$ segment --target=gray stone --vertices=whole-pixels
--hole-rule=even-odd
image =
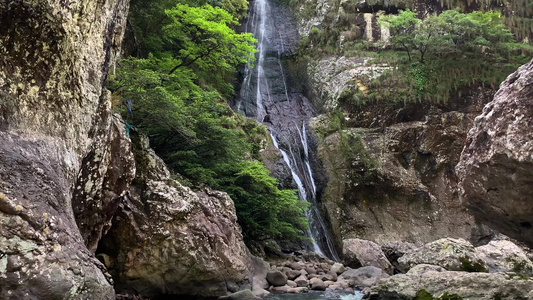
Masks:
[[[317,278],[311,278],[309,282],[310,284],[310,288],[313,290],[324,290],[328,287],[327,286],[321,279]]]
[[[298,294],[308,292],[308,288],[306,287],[297,287],[295,288],[286,289],[288,290],[285,292],[289,293]]]
[[[287,285],[287,276],[280,271],[276,270],[272,270],[267,272],[266,278],[269,283],[274,286],[284,286],[286,283]]]
[[[356,287],[360,288],[369,287],[374,285],[380,280],[387,277],[388,279],[389,275],[381,269],[372,266],[369,266],[356,269],[350,269],[341,274],[338,279],[338,282],[342,282],[351,287]]]
[[[452,271],[444,271],[440,272],[427,272],[420,274],[399,274],[383,280],[379,282],[376,286],[372,287],[369,295],[370,299],[381,299],[388,296],[390,300],[413,299],[418,291],[425,290],[435,297],[439,296],[446,292],[450,294],[456,294],[465,299],[474,300],[515,299],[526,299],[524,297],[533,290],[533,280],[529,279],[521,279],[506,274],[488,273],[475,273]]]
[[[487,272],[489,271],[485,262],[470,243],[462,239],[457,239],[445,238],[427,244],[414,251],[408,253],[398,259],[399,267],[402,272],[406,272],[412,267],[416,265],[423,264],[437,265],[451,271]]]
[[[298,287],[308,287],[309,285],[309,280],[303,275],[294,280]]]
[[[226,296],[222,296],[217,299],[219,300],[258,300],[262,299],[253,294],[251,290],[246,289],[241,291],[235,292]]]
[[[522,249],[512,242],[505,240],[501,240],[497,241],[492,241],[486,245],[475,248],[480,255],[480,256],[486,263],[490,272],[514,272],[522,276],[530,277],[533,276],[533,263]]]
[[[371,241],[356,239],[347,239],[343,241],[343,257],[345,265],[355,268],[363,266],[374,266],[383,270],[389,274],[393,274],[393,268],[392,266],[383,253],[380,246]]]
[[[335,272],[338,275],[344,272],[345,270],[344,265],[340,263],[335,263],[331,266],[330,270],[331,272]]]

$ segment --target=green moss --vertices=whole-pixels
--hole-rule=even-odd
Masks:
[[[461,262],[461,267],[462,271],[469,272],[488,272],[487,268],[481,263],[479,262],[474,262],[474,263],[469,259],[471,258],[464,256],[466,257],[461,257],[459,258]]]

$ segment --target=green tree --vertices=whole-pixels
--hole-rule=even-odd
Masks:
[[[416,25],[422,21],[417,18],[415,13],[408,9],[406,10],[400,10],[398,16],[388,15],[382,17],[378,20],[379,24],[383,25],[389,28],[391,32],[391,42],[393,47],[402,48],[407,54],[410,62],[412,59],[411,54],[413,47],[413,39]]]
[[[169,44],[174,57],[180,62],[169,71],[170,74],[181,67],[195,65],[201,70],[214,69],[228,70],[240,63],[245,63],[252,59],[256,48],[252,44],[256,42],[251,33],[244,33],[238,34],[228,26],[239,24],[228,12],[220,8],[207,5],[200,7],[191,7],[185,4],[177,4],[175,8],[165,11],[166,15],[173,21],[169,24],[163,27],[164,40]]]

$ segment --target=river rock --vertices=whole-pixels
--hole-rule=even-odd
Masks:
[[[343,253],[344,263],[348,266],[355,268],[363,266],[374,266],[383,270],[389,274],[393,274],[393,268],[382,251],[380,246],[371,241],[356,239],[347,239],[343,241]]]
[[[475,248],[480,255],[480,256],[486,263],[490,272],[514,272],[523,276],[529,277],[533,276],[533,263],[522,249],[512,242],[505,240],[500,240],[496,241],[492,241],[486,245]]]
[[[246,289],[241,291],[240,291],[224,296],[219,297],[218,300],[258,300],[262,299],[253,294],[251,290]]]
[[[308,291],[308,288],[306,287],[298,287],[294,288],[291,288],[287,289],[286,293],[291,293],[295,294],[304,293]]]
[[[340,263],[335,263],[331,266],[330,270],[331,272],[335,272],[338,275],[344,272],[345,270],[344,265]]]
[[[292,281],[293,280],[288,280],[287,283],[288,286],[292,288],[298,287],[297,286],[296,282]]]
[[[300,262],[293,262],[289,264],[289,267],[294,270],[299,270],[297,271],[304,269],[306,268],[304,267],[306,267],[304,263]]]
[[[411,299],[415,298],[417,292],[425,290],[436,298],[446,292],[450,294],[456,294],[465,299],[474,300],[515,299],[524,299],[533,289],[533,280],[529,279],[521,279],[506,274],[488,273],[474,273],[454,271],[445,271],[441,272],[426,272],[422,274],[399,274],[381,281],[370,290],[369,299],[389,299],[394,300]]]
[[[327,286],[321,279],[317,278],[311,278],[309,282],[312,290],[324,290],[328,287]]]
[[[460,181],[460,196],[469,210],[476,218],[498,231],[517,240],[522,241],[533,247],[533,142],[533,132],[530,127],[533,113],[533,60],[522,66],[502,83],[492,102],[488,103],[484,108],[482,114],[476,117],[474,126],[470,131],[459,163],[456,168]]]
[[[288,279],[293,280],[301,275],[301,272],[297,270],[289,269],[284,272],[288,278]]]
[[[267,272],[266,278],[269,283],[274,286],[284,286],[286,283],[287,285],[287,276],[280,271],[278,270],[272,270]]]
[[[309,280],[303,275],[294,280],[298,287],[308,287],[309,285]]]
[[[406,272],[415,265],[422,264],[438,265],[448,270],[453,271],[488,272],[487,265],[476,251],[472,244],[462,239],[457,239],[445,238],[427,244],[414,251],[407,253],[398,259],[399,267],[402,272]]]
[[[338,279],[338,282],[345,282],[348,286],[361,288],[368,287],[375,285],[378,281],[384,278],[388,278],[390,275],[385,272],[381,269],[377,268],[373,266],[368,266],[355,269],[350,269],[341,274]]]
[[[286,293],[292,288],[286,285],[282,285],[284,286],[271,286],[270,289],[271,291],[281,293]]]
[[[270,294],[266,289],[268,290],[269,284],[266,278],[267,273],[270,268],[269,264],[260,258],[249,254],[248,259],[248,277],[252,284],[252,291],[255,295],[259,297],[263,297]]]

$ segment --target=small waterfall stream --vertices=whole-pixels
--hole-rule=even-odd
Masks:
[[[252,32],[258,41],[255,68],[246,67],[240,93],[235,106],[238,111],[248,117],[254,118],[268,127],[274,146],[279,150],[297,188],[300,199],[313,204],[307,215],[310,227],[308,233],[313,241],[313,251],[323,254],[334,260],[339,261],[338,255],[324,221],[317,207],[317,189],[310,160],[310,155],[308,139],[307,123],[314,113],[310,101],[300,93],[292,90],[287,80],[283,67],[282,58],[291,54],[298,42],[298,36],[296,26],[288,8],[269,0],[255,0],[251,4],[249,17],[246,24],[246,32]]]

